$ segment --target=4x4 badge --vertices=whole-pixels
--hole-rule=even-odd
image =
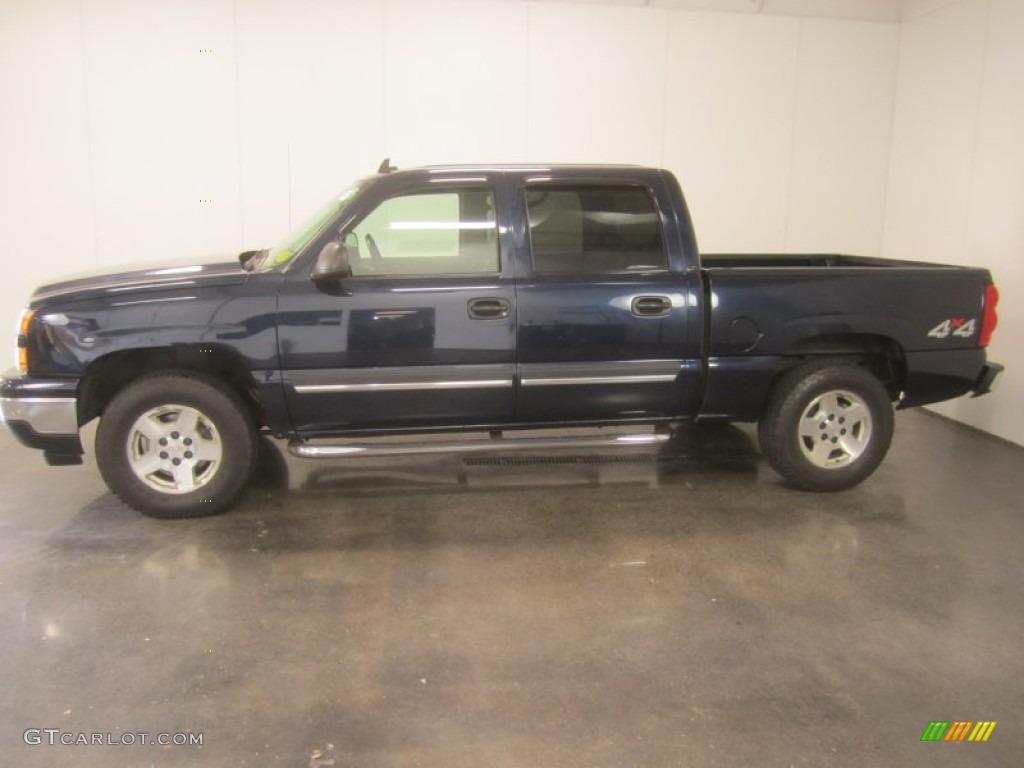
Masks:
[[[944,339],[952,335],[957,337],[968,338],[974,335],[975,331],[976,323],[975,319],[951,318],[943,321],[928,332],[927,336],[934,338]]]

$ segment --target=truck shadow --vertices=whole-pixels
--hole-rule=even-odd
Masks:
[[[249,555],[295,552],[402,550],[452,543],[485,547],[554,546],[561,542],[601,541],[623,526],[637,535],[681,543],[695,536],[753,533],[774,535],[826,519],[846,532],[848,526],[903,525],[906,518],[905,499],[885,482],[871,483],[841,494],[813,494],[791,489],[762,465],[751,436],[741,428],[724,424],[690,425],[657,449],[622,453],[551,452],[488,457],[488,461],[426,458],[312,461],[289,457],[282,442],[262,438],[258,465],[252,481],[234,509],[222,516],[178,521],[154,521],[124,507],[108,492],[84,507],[48,539],[56,550],[109,552],[128,557],[187,540],[225,554]]]

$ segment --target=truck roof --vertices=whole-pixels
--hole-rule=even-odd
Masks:
[[[400,173],[407,172],[430,173],[465,172],[547,172],[563,170],[594,172],[619,169],[626,170],[660,170],[653,167],[633,164],[537,163],[490,163],[468,164],[442,164],[399,168],[387,165],[386,160],[377,173]]]

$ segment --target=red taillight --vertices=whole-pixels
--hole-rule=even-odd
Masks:
[[[999,293],[995,285],[990,283],[985,285],[985,289],[982,324],[979,336],[979,345],[984,348],[988,346],[992,335],[998,323],[997,308]]]

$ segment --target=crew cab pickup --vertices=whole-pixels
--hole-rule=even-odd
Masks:
[[[80,428],[98,417],[94,452],[105,482],[124,503],[154,517],[186,517],[223,511],[236,499],[252,471],[260,432],[288,439],[291,453],[309,458],[439,451],[461,453],[558,445],[629,445],[663,439],[684,420],[757,421],[760,447],[772,467],[789,483],[810,490],[843,490],[869,477],[885,456],[894,430],[894,410],[989,391],[1002,367],[986,361],[986,348],[996,324],[997,291],[985,269],[838,255],[700,255],[680,184],[668,170],[622,166],[470,166],[394,169],[385,162],[377,173],[356,182],[275,247],[245,253],[227,263],[168,266],[57,281],[37,289],[20,319],[17,338],[18,367],[0,383],[4,421],[15,436],[54,465],[81,463]],[[576,429],[571,437],[515,437],[515,429],[637,427],[640,434]]]

